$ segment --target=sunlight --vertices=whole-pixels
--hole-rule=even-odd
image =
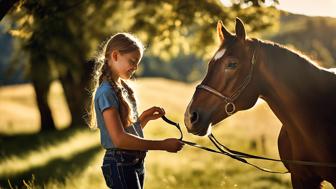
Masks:
[[[164,183],[167,189],[204,187],[209,188],[218,188],[218,184],[231,188],[238,184],[242,187],[252,185],[252,188],[260,188],[261,182],[255,182],[251,184],[251,180],[257,180],[263,177],[263,184],[270,187],[274,182],[270,177],[252,168],[220,155],[212,154],[190,147],[185,147],[180,153],[174,154],[163,151],[153,151],[148,153],[146,164],[146,188],[160,188]],[[280,124],[265,103],[259,103],[256,107],[248,111],[240,112],[219,124],[213,131],[219,140],[235,149],[256,153],[262,153],[260,145],[261,136],[266,137],[266,151],[269,156],[277,157],[276,140]],[[42,146],[37,150],[31,150],[24,157],[14,156],[8,156],[0,162],[0,177],[15,179],[16,176],[26,172],[33,174],[30,170],[40,170],[36,173],[41,174],[41,171],[48,171],[50,164],[56,161],[62,161],[67,162],[83,152],[99,145],[99,139],[98,132],[93,133],[87,130],[83,130],[71,136],[70,140],[61,141],[55,145]],[[183,114],[198,82],[190,84],[159,78],[141,78],[136,81],[135,86],[139,96],[139,112],[154,105],[164,107],[169,118],[183,125]],[[48,188],[63,188],[67,189],[80,187],[89,188],[102,188],[104,184],[99,167],[101,163],[102,153],[100,152],[87,165],[83,165],[82,172],[66,172],[65,183],[57,180],[52,180],[43,184]],[[159,120],[151,123],[146,127],[145,136],[149,139],[160,139],[178,136],[178,131]],[[206,137],[198,137],[187,133],[186,128],[182,127],[186,139],[206,146],[212,147]],[[21,87],[25,90],[28,84],[2,91],[3,97],[16,93],[24,97]],[[289,188],[289,176],[277,176],[276,178],[279,183],[279,188]],[[269,167],[279,170],[283,169],[282,164],[268,164]],[[35,181],[29,181],[34,186],[41,184],[41,180],[37,177]],[[258,147],[252,150],[250,146],[254,140]],[[15,117],[21,117],[25,112],[19,112]],[[30,96],[26,100],[30,102],[34,99]],[[242,174],[250,176],[241,178]],[[57,90],[53,90],[54,96]],[[12,100],[11,103],[19,103]],[[52,97],[52,101],[57,100]],[[217,181],[226,181],[221,183]]]
[[[16,156],[7,158],[3,158],[0,163],[0,176],[8,176],[17,174],[37,167],[41,167],[45,165],[49,162],[57,158],[67,159],[80,152],[93,147],[99,145],[99,136],[93,136],[92,132],[82,132],[74,135],[71,139],[54,146],[53,145],[42,148],[36,151],[32,151],[24,156],[24,159]]]

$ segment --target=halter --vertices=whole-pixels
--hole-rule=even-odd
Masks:
[[[251,61],[251,67],[248,74],[239,88],[230,96],[226,96],[221,93],[217,90],[204,84],[201,84],[196,87],[196,89],[203,89],[211,93],[212,94],[221,98],[225,101],[226,105],[225,106],[225,111],[228,116],[232,115],[235,112],[236,108],[234,101],[239,97],[243,90],[247,87],[251,80],[253,72],[253,68],[256,60],[255,59],[255,50],[254,50]],[[231,107],[231,110],[228,109]]]

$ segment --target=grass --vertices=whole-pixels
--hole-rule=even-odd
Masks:
[[[39,129],[38,114],[33,90],[31,85],[20,85],[0,88],[0,188],[63,188],[67,189],[78,188],[104,188],[105,186],[100,167],[104,151],[99,144],[99,131],[92,131],[87,128],[65,128],[70,119],[61,88],[58,83],[54,83],[51,90],[51,94],[49,98],[56,124],[60,131],[51,133],[33,134]],[[145,185],[147,189],[163,188],[168,189],[182,188],[187,189],[205,188],[209,189],[222,188],[245,188],[254,189],[267,188],[282,189],[291,188],[289,175],[277,175],[262,172],[251,167],[218,154],[213,154],[187,146],[181,152],[174,154],[161,151],[150,151],[146,159],[146,176]],[[277,137],[281,124],[269,109],[265,103],[261,102],[251,110],[240,112],[220,123],[213,131],[216,137],[225,144],[234,149],[256,154],[278,158],[277,145]],[[157,78],[149,79],[139,79],[135,87],[137,92],[140,112],[154,105],[164,107],[168,117],[183,124],[183,113],[194,91],[196,84],[188,84]],[[149,123],[145,130],[145,137],[151,139],[161,139],[169,137],[178,137],[179,133],[175,128],[167,125],[161,119]],[[204,137],[189,136],[183,126],[183,131],[186,140],[194,141],[206,146],[211,146],[210,142]],[[253,163],[275,170],[285,170],[281,164],[255,161]]]

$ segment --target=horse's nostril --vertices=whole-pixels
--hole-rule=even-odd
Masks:
[[[198,121],[199,117],[198,113],[197,112],[193,112],[190,119],[191,123],[196,123]]]

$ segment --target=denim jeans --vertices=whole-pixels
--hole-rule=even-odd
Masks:
[[[126,150],[107,150],[104,157],[102,168],[103,175],[107,185],[109,188],[118,189],[143,189],[145,169],[144,171],[144,162],[145,152],[134,151]]]

